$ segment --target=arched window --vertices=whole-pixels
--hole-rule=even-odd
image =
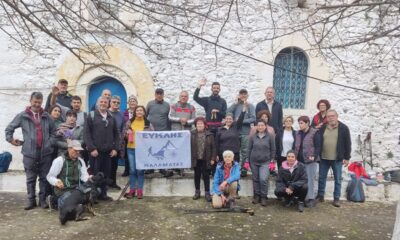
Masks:
[[[273,78],[273,85],[275,89],[276,94],[275,99],[283,104],[283,108],[300,109],[305,109],[305,104],[307,85],[307,77],[295,73],[307,74],[308,70],[308,61],[306,56],[302,50],[298,48],[290,47],[284,49],[280,51],[275,60],[274,65],[275,65]]]

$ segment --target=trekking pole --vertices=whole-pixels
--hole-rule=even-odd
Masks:
[[[124,195],[130,184],[130,183],[129,179],[128,181],[122,190],[119,196],[116,201],[118,202]]]

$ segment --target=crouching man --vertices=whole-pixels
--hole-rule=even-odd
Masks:
[[[84,160],[79,157],[79,154],[83,149],[80,142],[77,140],[68,141],[68,149],[66,153],[56,158],[53,162],[47,177],[48,182],[54,187],[54,196],[50,195],[47,199],[47,202],[52,209],[56,209],[61,207],[64,199],[68,197],[70,191],[75,189],[80,186],[81,182],[85,182],[89,180],[90,177],[87,171],[87,168]]]
[[[233,162],[234,158],[234,154],[231,150],[227,150],[223,152],[223,157],[224,161],[218,164],[216,170],[214,177],[212,193],[212,204],[213,208],[220,208],[224,207],[235,208],[235,198],[237,194],[238,186],[238,182],[240,178],[240,166],[237,162]]]
[[[285,206],[288,207],[292,204],[295,198],[297,198],[298,204],[298,210],[303,213],[304,209],[304,201],[307,194],[307,176],[304,164],[298,161],[297,161],[295,153],[292,149],[287,152],[287,161],[282,162],[282,167],[279,169],[278,176],[276,183],[275,195],[279,198],[282,197],[285,199]]]

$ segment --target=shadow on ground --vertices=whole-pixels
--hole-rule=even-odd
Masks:
[[[37,208],[30,211],[24,211],[25,193],[0,193],[0,235],[2,240],[11,239],[110,239],[216,239],[310,239],[341,239],[362,240],[391,239],[395,218],[395,204],[369,203],[360,204],[344,202],[341,208],[335,208],[328,202],[323,203],[312,209],[306,209],[304,213],[298,213],[294,207],[286,209],[275,199],[268,200],[268,206],[264,208],[259,205],[255,206],[250,203],[250,198],[242,198],[237,201],[239,205],[247,207],[254,207],[255,216],[238,213],[184,214],[184,209],[210,209],[209,205],[202,199],[195,201],[186,197],[168,197],[164,198],[146,197],[141,200],[136,199],[117,202],[100,203],[95,207],[98,215],[88,220],[79,222],[68,222],[64,227],[59,224],[57,212]]]

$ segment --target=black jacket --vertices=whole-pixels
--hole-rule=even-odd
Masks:
[[[337,154],[337,159],[335,160],[339,160],[341,161],[345,159],[346,160],[350,160],[351,156],[351,138],[349,129],[346,125],[339,121],[338,130],[338,139],[336,152]],[[320,129],[319,134],[318,133],[321,149],[319,155],[322,158],[323,145],[324,133],[326,129],[327,125],[323,125]]]
[[[197,88],[194,93],[193,99],[200,105],[205,108],[206,117],[206,121],[209,122],[221,122],[224,117],[225,117],[227,108],[227,104],[225,100],[219,96],[199,97],[200,88]],[[218,109],[219,111],[217,114],[216,119],[211,119],[211,110],[214,109]]]
[[[256,114],[256,116],[258,112],[262,110],[267,110],[272,114],[272,118],[270,119],[269,120],[268,124],[272,126],[274,129],[276,134],[280,133],[282,129],[283,125],[282,121],[283,119],[283,114],[282,105],[278,102],[274,100],[272,107],[272,112],[269,108],[265,100],[261,100],[256,106],[256,110],[255,108]]]
[[[292,173],[287,169],[283,167],[279,168],[278,175],[278,177],[276,181],[276,191],[281,192],[279,191],[283,191],[288,187],[294,190],[303,188],[303,186],[307,186],[307,175],[304,164],[300,162],[298,162],[294,169]]]
[[[234,152],[235,153],[239,153],[240,151],[240,135],[243,124],[244,117],[246,112],[242,111],[237,122],[234,122],[232,126],[228,129],[224,127],[219,128],[217,133],[216,136],[216,140],[217,154],[220,155],[226,150],[230,150]]]
[[[89,152],[96,150],[103,152],[107,152],[113,150],[119,151],[119,146],[120,140],[119,142],[120,133],[115,120],[107,110],[107,116],[105,121],[102,116],[97,109],[94,111],[93,120],[91,114],[88,114],[87,118],[85,122],[84,131],[84,141]]]
[[[66,94],[61,94],[57,95],[56,99],[56,103],[57,103],[65,107],[67,107],[71,109],[71,103],[72,95],[68,92],[64,93]],[[52,95],[52,93],[50,93],[46,101],[45,107],[45,111],[47,111],[49,110],[51,106],[50,107],[50,102]]]
[[[205,146],[203,154],[203,160],[206,161],[207,167],[209,170],[211,167],[211,161],[216,161],[216,149],[214,140],[214,136],[211,132],[207,131],[206,132],[206,139]],[[197,141],[198,135],[196,130],[192,130],[191,133],[191,158],[192,168],[196,167],[198,158],[198,150]]]

